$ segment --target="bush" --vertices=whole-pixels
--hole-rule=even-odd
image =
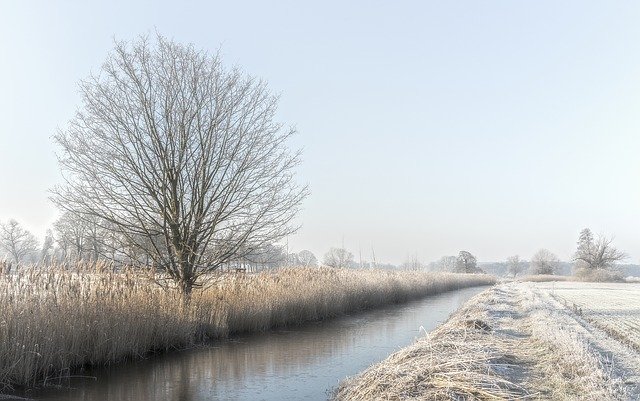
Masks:
[[[621,272],[616,270],[610,269],[594,269],[580,268],[575,270],[574,274],[577,280],[585,282],[625,282],[624,278]]]
[[[542,282],[565,281],[570,281],[571,277],[549,274],[538,274],[534,275],[528,275],[517,279],[517,281],[528,282]]]

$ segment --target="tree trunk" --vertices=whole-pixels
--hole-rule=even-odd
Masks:
[[[179,290],[181,294],[182,302],[185,309],[190,305],[194,281],[190,278],[183,278],[179,283]]]

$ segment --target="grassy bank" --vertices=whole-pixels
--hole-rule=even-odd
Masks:
[[[544,400],[619,400],[630,399],[622,381],[611,369],[611,360],[600,354],[589,336],[595,335],[586,330],[572,311],[563,307],[548,296],[544,297],[526,284],[511,283],[495,287],[475,297],[444,324],[422,339],[341,384],[335,396],[336,400],[494,400],[535,399]]]
[[[494,283],[494,277],[480,275],[344,270],[321,268],[291,268],[251,275],[231,274],[218,276],[208,288],[194,291],[191,301],[186,307],[177,291],[163,289],[132,271],[112,272],[108,269],[73,271],[58,268],[43,270],[31,268],[12,275],[0,274],[0,384],[32,386],[70,372],[71,368],[89,364],[105,364],[142,356],[150,352],[185,346],[208,339],[222,338],[235,333],[260,331],[280,326],[298,324],[455,289]]]

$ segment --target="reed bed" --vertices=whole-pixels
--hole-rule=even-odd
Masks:
[[[158,286],[137,271],[129,269],[116,272],[104,264],[92,269],[55,267],[44,269],[34,267],[23,269],[14,274],[0,274],[0,388],[12,386],[36,386],[70,374],[82,366],[108,364],[132,358],[139,358],[151,352],[183,347],[202,341],[227,337],[235,333],[261,331],[280,326],[294,325],[465,287],[494,284],[495,278],[486,275],[440,274],[403,271],[393,272],[377,270],[347,270],[323,268],[289,268],[255,274],[226,274],[212,277],[212,284],[206,288],[194,291],[189,303],[185,303],[179,292]]]

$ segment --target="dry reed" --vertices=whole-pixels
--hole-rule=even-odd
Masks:
[[[343,270],[323,268],[290,268],[256,274],[229,274],[217,276],[209,288],[194,291],[190,302],[186,305],[177,291],[160,288],[133,270],[115,272],[105,265],[99,265],[96,269],[34,268],[22,269],[15,274],[0,274],[0,386],[33,386],[82,366],[113,363],[124,359],[141,357],[150,352],[182,347],[205,340],[225,337],[234,333],[259,331],[286,325],[293,325],[464,287],[493,284],[494,278],[486,275],[436,274],[417,272],[393,272],[374,270]]]

